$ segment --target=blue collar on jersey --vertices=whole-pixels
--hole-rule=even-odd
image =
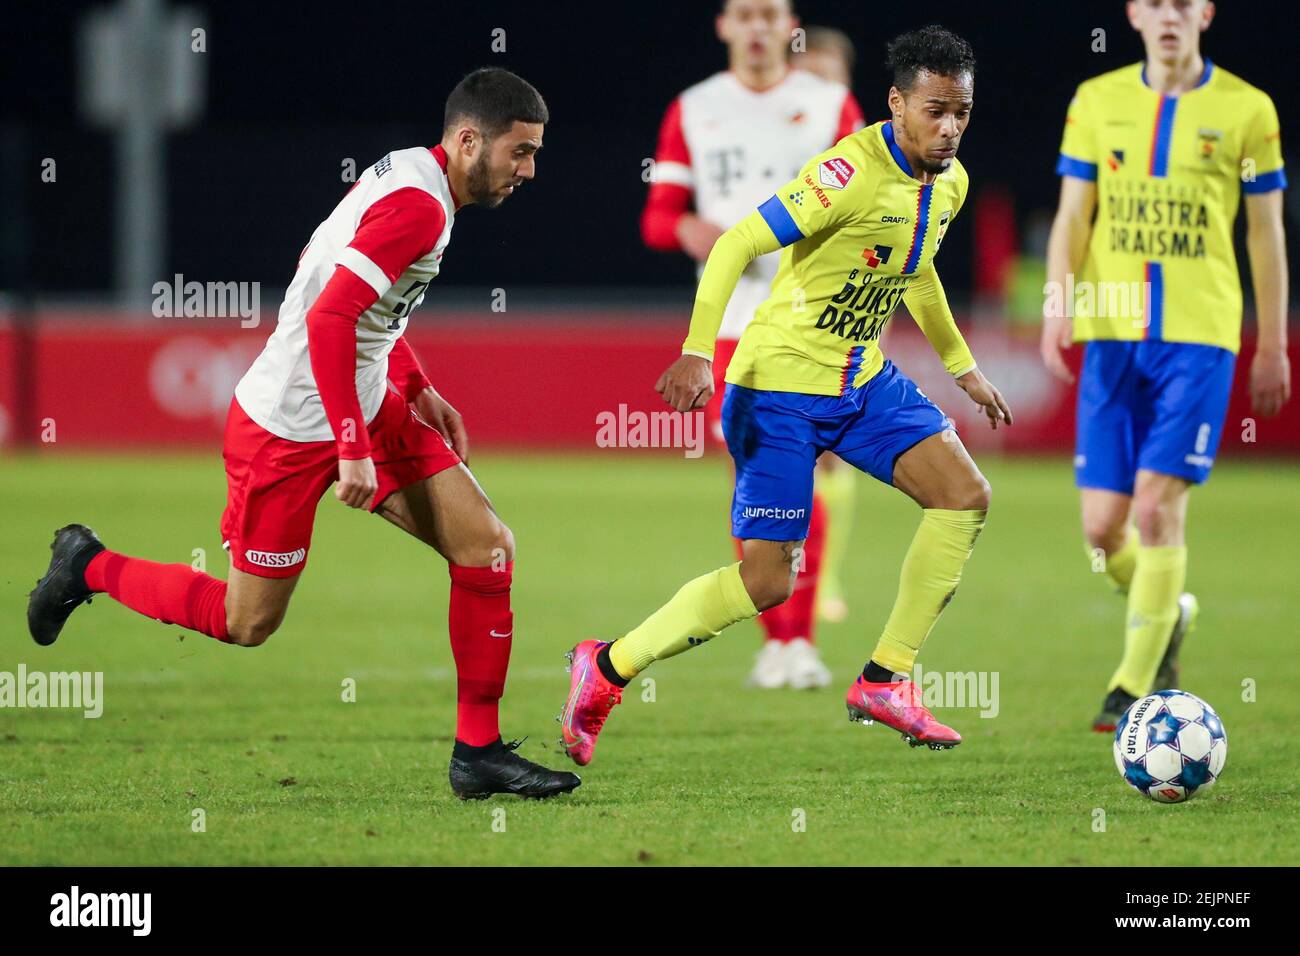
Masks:
[[[905,155],[896,142],[892,128],[892,121],[886,121],[881,128],[882,136],[894,160],[900,169],[910,178],[915,178],[912,169]]]
[[[1207,58],[1204,59],[1204,69],[1202,74],[1194,89],[1204,86],[1209,80],[1211,76],[1213,68],[1212,62]],[[1141,72],[1141,80],[1144,86],[1150,87],[1147,77],[1147,67],[1144,61]]]

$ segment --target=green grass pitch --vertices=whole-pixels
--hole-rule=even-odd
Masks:
[[[7,503],[0,542],[0,670],[104,671],[104,714],[95,720],[67,710],[0,709],[0,864],[1122,864],[1300,864],[1295,768],[1300,764],[1300,669],[1294,643],[1297,613],[1293,516],[1300,512],[1300,467],[1276,462],[1226,463],[1192,499],[1189,585],[1202,599],[1201,625],[1184,650],[1184,686],[1217,706],[1230,736],[1229,760],[1219,785],[1184,805],[1158,806],[1125,787],[1113,766],[1110,739],[1087,730],[1121,646],[1122,603],[1083,558],[1068,460],[984,460],[994,491],[993,510],[960,589],[920,657],[927,670],[998,672],[999,714],[982,719],[975,708],[939,710],[966,738],[950,753],[908,748],[894,732],[848,722],[841,695],[873,645],[893,597],[898,569],[918,516],[909,501],[863,477],[848,580],[853,616],[819,634],[837,683],[826,692],[761,692],[741,686],[760,636],[752,621],[652,671],[653,697],[636,681],[615,713],[576,794],[541,804],[506,798],[462,805],[445,782],[454,716],[454,680],[446,631],[447,574],[441,558],[378,519],[349,511],[328,496],[321,504],[311,558],[284,627],[261,649],[238,649],[140,617],[103,598],[77,611],[57,645],[39,649],[25,633],[25,595],[44,567],[52,529],[72,519],[94,526],[111,547],[158,560],[190,563],[199,548],[219,576],[227,567],[216,532],[225,485],[219,457],[10,457],[0,467],[0,498]],[[523,754],[562,767],[555,720],[568,685],[561,654],[582,636],[614,636],[638,622],[690,577],[728,562],[726,464],[622,453],[579,457],[483,455],[474,470],[517,535],[516,638],[502,726],[507,736],[529,736]],[[355,681],[356,702],[342,700],[346,678]]]

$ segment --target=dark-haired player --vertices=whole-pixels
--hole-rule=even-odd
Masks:
[[[71,611],[100,591],[142,614],[240,646],[259,646],[280,626],[307,558],[316,505],[331,483],[344,505],[373,512],[434,548],[448,561],[451,580],[449,633],[457,670],[457,733],[449,771],[452,790],[463,799],[505,792],[540,798],[572,790],[581,782],[575,774],[551,771],[525,760],[499,738],[498,717],[514,629],[510,603],[514,540],[465,465],[467,438],[459,413],[434,390],[402,333],[440,267],[458,209],[471,203],[493,208],[533,176],[548,112],[540,93],[506,69],[482,69],[464,77],[447,99],[442,140],[436,147],[394,150],[369,168],[310,237],[265,348],[236,387],[223,439],[229,498],[220,528],[231,563],[228,583],[179,564],[165,565],[109,551],[84,525],[70,525],[56,532],[50,568],[31,595],[27,617],[32,635],[43,646],[55,641]]]
[[[941,27],[929,27],[899,37],[888,48],[895,79],[887,100],[893,119],[858,131],[809,161],[795,178],[716,241],[701,278],[683,354],[661,377],[655,388],[679,412],[704,405],[713,393],[711,355],[725,306],[743,270],[754,258],[785,247],[770,296],[747,327],[728,370],[723,410],[724,433],[737,470],[732,532],[743,541],[743,561],[695,578],[639,626],[613,643],[587,640],[573,648],[570,694],[561,717],[566,751],[580,765],[590,761],[598,734],[627,682],[653,663],[708,641],[724,629],[786,599],[790,594],[795,554],[807,532],[816,458],[826,450],[908,495],[923,508],[921,524],[904,561],[897,600],[869,662],[846,696],[851,718],[883,722],[913,743],[944,749],[960,743],[960,734],[934,720],[908,674],[926,637],[955,590],[988,511],[990,489],[945,416],[879,349],[878,338],[897,305],[904,302],[955,380],[986,413],[992,427],[1012,419],[1003,397],[981,374],[952,318],[933,263],[940,243],[967,194],[967,176],[955,156],[972,109],[974,58],[967,42]]]
[[[1205,0],[1136,0],[1127,4],[1128,19],[1145,44],[1145,60],[1082,82],[1069,108],[1057,171],[1062,177],[1060,199],[1048,249],[1049,287],[1041,345],[1045,363],[1061,379],[1073,380],[1060,352],[1075,340],[1087,342],[1079,384],[1075,468],[1088,551],[1105,555],[1104,569],[1126,599],[1124,650],[1092,729],[1110,733],[1132,702],[1154,690],[1178,686],[1178,648],[1194,625],[1199,607],[1194,596],[1183,592],[1188,561],[1184,533],[1190,488],[1208,480],[1222,433],[1240,340],[1242,297],[1232,230],[1244,194],[1247,217],[1246,244],[1254,286],[1259,339],[1250,371],[1250,392],[1255,413],[1273,416],[1290,397],[1290,372],[1287,354],[1287,271],[1281,195],[1285,186],[1278,116],[1268,95],[1201,56],[1200,39],[1214,17],[1214,4]],[[1061,290],[1091,292],[1067,303]]]

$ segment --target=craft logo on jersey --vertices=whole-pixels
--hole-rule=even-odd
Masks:
[[[883,263],[887,263],[892,252],[892,246],[878,245],[877,246],[862,250],[862,257],[870,268],[874,269],[878,267]]]
[[[843,189],[848,183],[854,174],[855,170],[853,166],[844,159],[836,157],[822,162],[819,168],[819,178],[822,185],[831,189]]]
[[[1110,154],[1107,158],[1107,164],[1112,172],[1118,172],[1124,161],[1124,150],[1111,150]]]
[[[1202,160],[1208,160],[1212,158],[1217,147],[1223,136],[1222,130],[1198,128],[1199,155]]]

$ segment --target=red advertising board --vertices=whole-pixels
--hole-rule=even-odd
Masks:
[[[101,313],[93,315],[42,314],[24,346],[12,322],[0,323],[0,444],[11,448],[25,436],[27,444],[72,449],[137,449],[217,446],[234,385],[264,344],[272,316],[255,328],[240,328],[238,320],[141,322],[128,316]],[[547,312],[508,316],[444,312],[412,325],[407,334],[435,384],[464,414],[476,447],[595,449],[601,422],[621,413],[664,411],[652,384],[678,351],[686,317],[680,313],[610,310],[571,316]],[[984,372],[1002,389],[1017,417],[1015,426],[992,433],[949,378],[914,326],[902,321],[888,335],[885,352],[955,419],[967,445],[984,449],[1067,452],[1073,445],[1073,389],[1050,377],[1038,359],[1036,341],[995,330],[968,330],[968,338]],[[1253,421],[1246,384],[1251,345],[1243,349],[1221,453],[1300,453],[1300,407],[1294,401],[1278,418]],[[29,382],[35,394],[17,395],[22,382]]]

